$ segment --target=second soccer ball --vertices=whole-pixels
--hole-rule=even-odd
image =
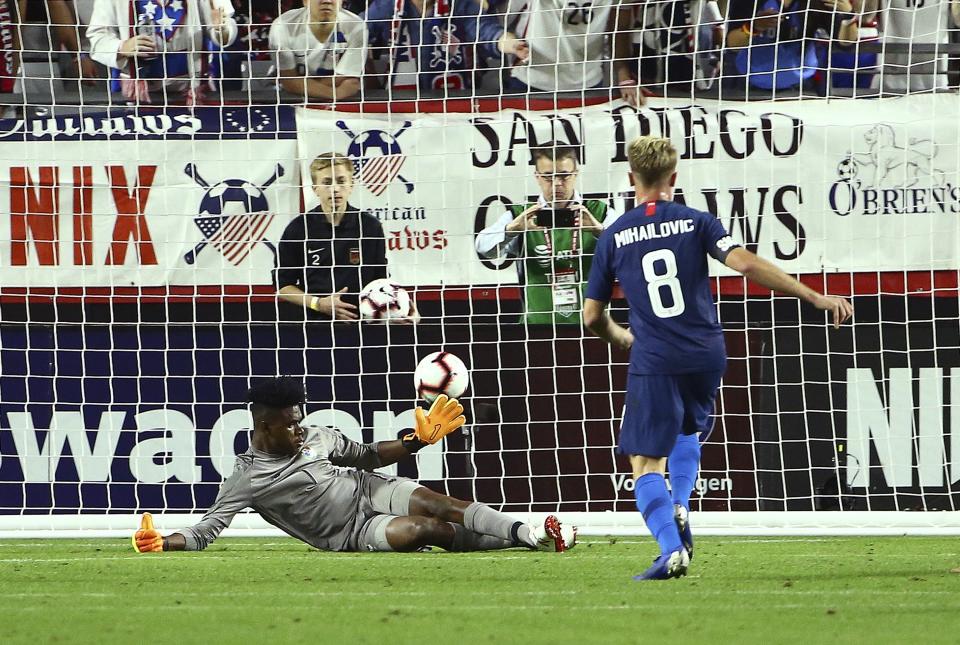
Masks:
[[[407,317],[410,313],[410,297],[407,291],[389,280],[384,278],[371,281],[360,293],[359,302],[360,315],[363,319],[384,320]]]
[[[419,362],[414,374],[414,380],[418,395],[428,403],[432,403],[441,392],[451,398],[460,397],[467,389],[469,385],[469,373],[463,361],[451,353],[440,351],[428,355]]]

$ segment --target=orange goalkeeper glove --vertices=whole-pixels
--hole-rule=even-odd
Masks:
[[[154,527],[151,513],[144,513],[141,522],[140,528],[132,537],[132,543],[135,550],[140,553],[153,552],[160,552],[164,550],[164,539]]]
[[[407,435],[402,439],[404,445],[412,454],[426,445],[438,443],[442,438],[465,424],[466,419],[463,413],[464,407],[455,399],[449,399],[445,394],[440,394],[426,413],[419,407],[415,408],[416,427],[414,432]]]

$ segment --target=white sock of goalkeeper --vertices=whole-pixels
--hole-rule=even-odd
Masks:
[[[474,532],[511,541],[517,545],[525,545],[536,548],[537,543],[527,525],[503,513],[498,512],[480,502],[473,502],[464,512],[464,520],[463,525]]]
[[[490,535],[484,535],[471,530],[459,524],[451,523],[455,531],[455,536],[452,544],[451,551],[458,552],[481,551],[510,548],[518,545],[515,542]]]

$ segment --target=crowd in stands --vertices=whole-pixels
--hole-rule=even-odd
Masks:
[[[356,100],[371,92],[412,92],[422,96],[453,96],[463,89],[479,94],[581,93],[600,89],[637,105],[649,94],[690,96],[694,93],[838,95],[837,88],[851,88],[854,93],[897,93],[955,89],[957,53],[960,49],[960,0],[0,0],[0,93],[20,92],[30,84],[52,94],[56,87],[107,88],[129,100],[147,101],[160,92],[164,102],[193,102],[208,92],[280,89],[288,100]]]

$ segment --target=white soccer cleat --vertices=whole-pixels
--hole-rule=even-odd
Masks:
[[[688,554],[690,560],[693,560],[694,548],[694,543],[692,533],[689,522],[689,515],[687,509],[679,504],[674,504],[674,519],[680,535],[682,543]]]
[[[532,535],[537,542],[538,550],[561,552],[572,548],[576,545],[577,533],[577,527],[570,525],[563,525],[555,515],[548,515],[542,524],[530,525]]]
[[[651,567],[641,574],[634,576],[633,579],[637,581],[656,580],[663,580],[685,576],[689,566],[690,560],[686,549],[682,548],[671,553],[662,555],[655,559]]]

